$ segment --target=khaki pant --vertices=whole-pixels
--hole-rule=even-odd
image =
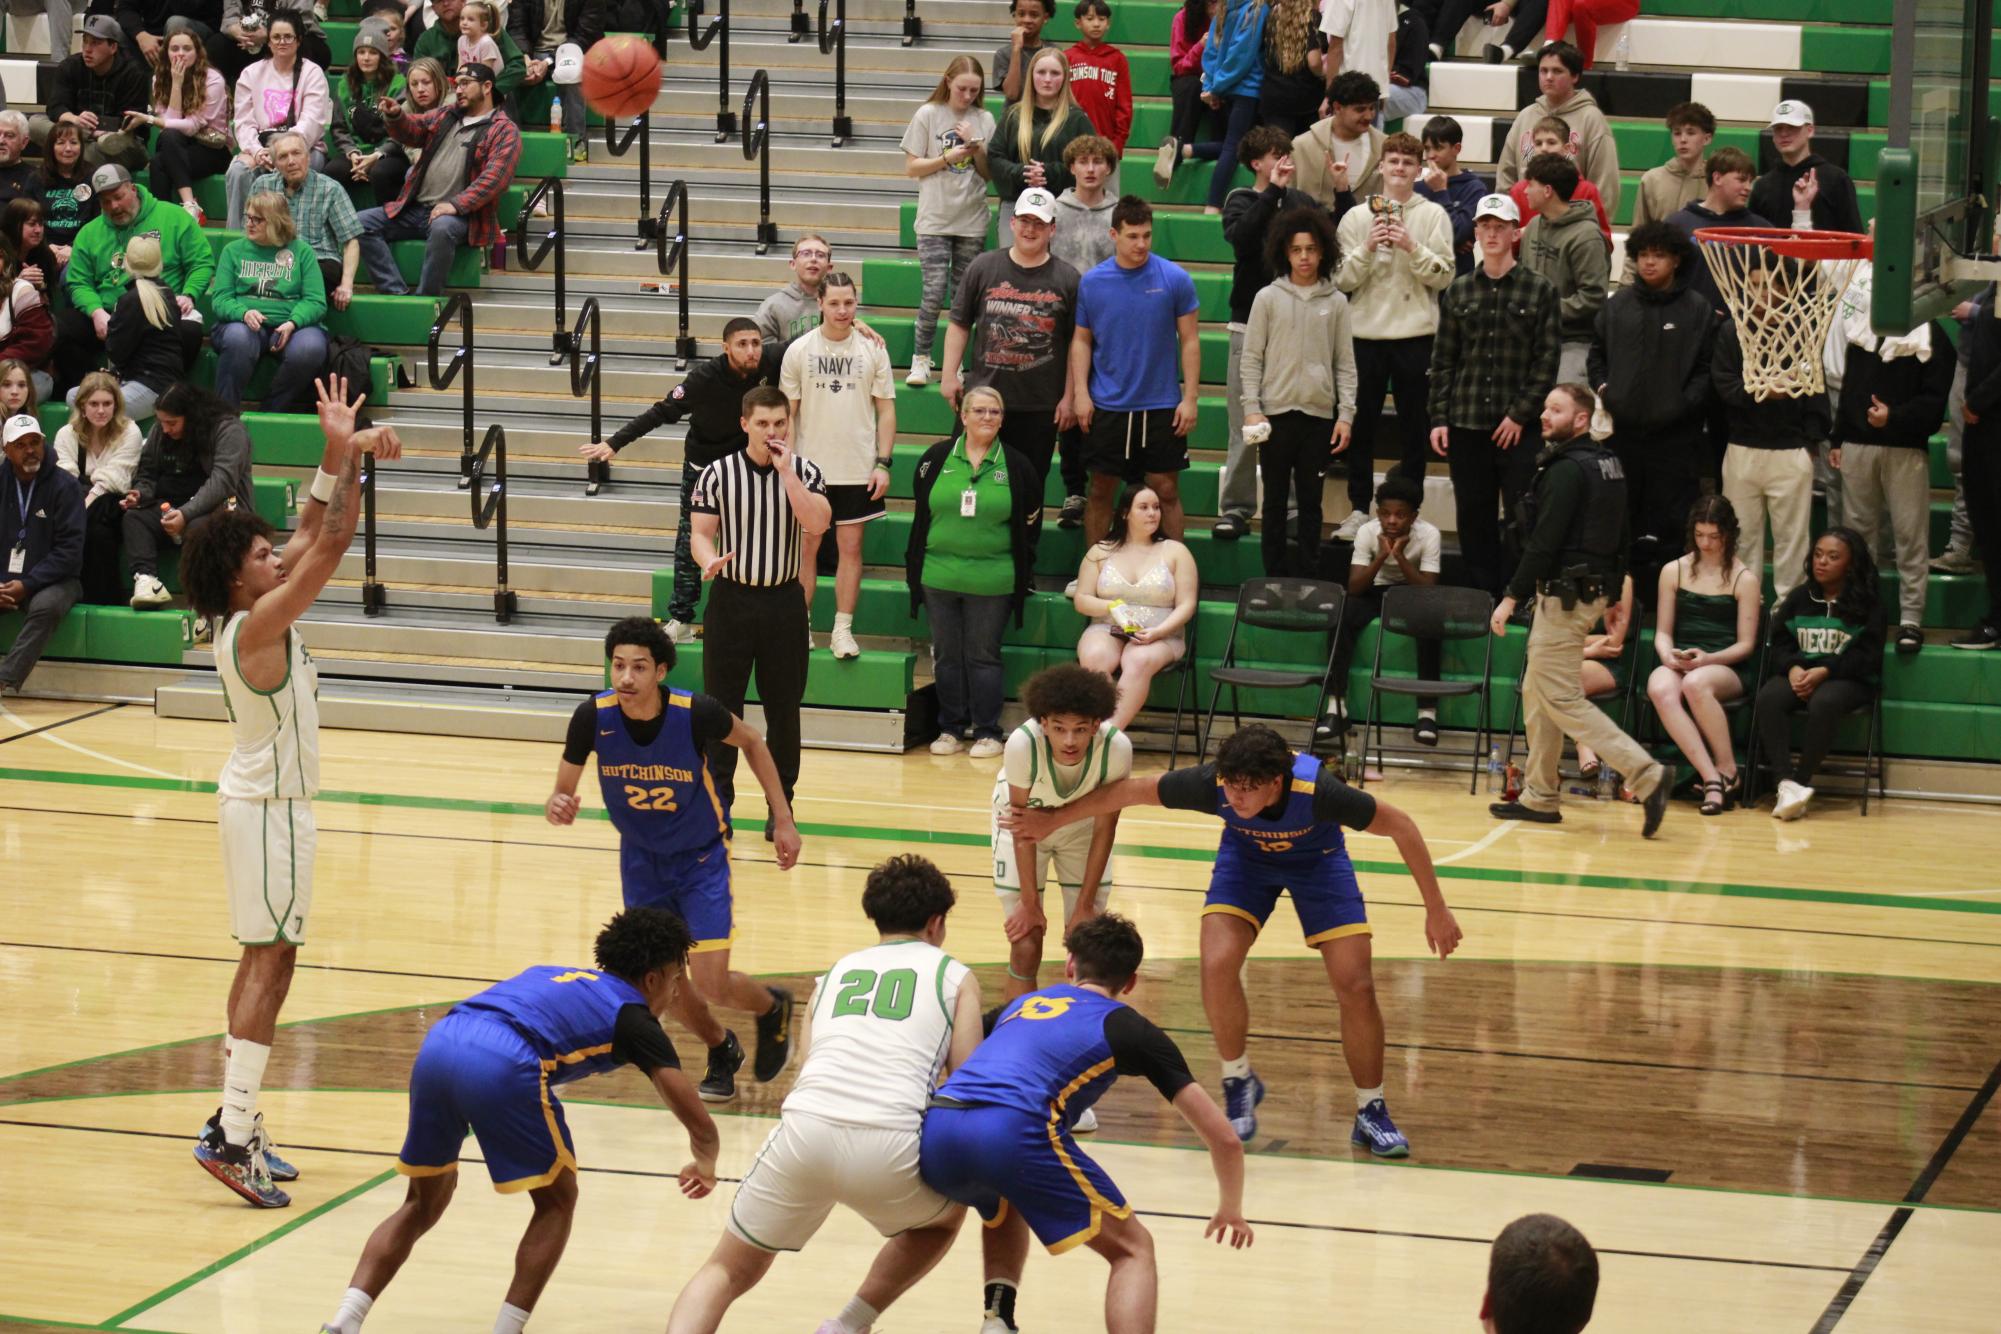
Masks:
[[[1567,612],[1557,597],[1540,596],[1528,640],[1521,689],[1528,754],[1521,805],[1537,811],[1556,811],[1560,802],[1559,763],[1566,734],[1596,752],[1624,778],[1626,786],[1644,800],[1665,778],[1664,768],[1585,696],[1580,682],[1585,638],[1604,614],[1606,599],[1581,602]]]
[[[1857,531],[1872,554],[1878,549],[1883,520],[1887,514],[1899,578],[1900,624],[1923,625],[1928,583],[1930,478],[1928,450],[1852,443],[1843,446],[1840,471],[1844,479],[1846,523]]]
[[[1722,493],[1731,503],[1740,524],[1739,552],[1755,571],[1762,560],[1768,511],[1772,530],[1775,590],[1779,602],[1802,581],[1804,566],[1810,545],[1813,463],[1808,451],[1802,448],[1778,450],[1754,448],[1732,443],[1727,447],[1722,468]]]

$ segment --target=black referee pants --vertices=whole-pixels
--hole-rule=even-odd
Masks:
[[[800,767],[801,734],[800,713],[808,672],[808,614],[798,581],[767,587],[750,586],[719,576],[711,589],[704,620],[703,653],[704,690],[735,714],[742,717],[753,670],[765,720],[765,734],[788,804],[792,798]],[[725,810],[733,810],[738,750],[720,741],[710,748],[707,764]]]

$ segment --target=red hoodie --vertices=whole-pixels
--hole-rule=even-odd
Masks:
[[[1126,56],[1115,47],[1105,43],[1093,49],[1080,40],[1066,52],[1070,70],[1070,91],[1073,98],[1091,121],[1098,134],[1112,141],[1120,153],[1124,154],[1131,127],[1133,111],[1129,66]]]

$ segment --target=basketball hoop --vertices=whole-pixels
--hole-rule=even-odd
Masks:
[[[1703,228],[1693,233],[1732,317],[1743,354],[1743,386],[1757,402],[1776,394],[1794,397],[1824,393],[1823,351],[1840,301],[1859,267],[1873,257],[1873,242],[1869,236],[1843,232],[1753,228]]]

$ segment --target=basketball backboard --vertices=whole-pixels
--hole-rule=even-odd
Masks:
[[[1929,319],[1942,317],[1994,276],[1967,266],[1991,253],[1997,151],[2001,149],[1989,86],[1994,0],[1895,0],[1887,144],[1878,162],[1872,326],[1882,334],[1900,334]]]

